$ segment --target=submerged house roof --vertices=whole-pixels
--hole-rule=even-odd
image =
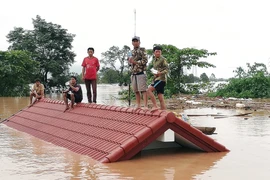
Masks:
[[[64,112],[65,106],[63,101],[48,99],[43,99],[32,106],[21,110],[7,119],[4,123],[8,126],[27,133],[41,139],[66,148],[77,153],[87,155],[101,162],[113,162],[130,159],[169,129],[173,130],[178,139],[177,143],[182,146],[186,146],[207,152],[217,152],[228,151],[225,147],[203,133],[177,117],[172,112],[160,111],[156,111],[153,113],[149,111],[137,110],[135,112],[133,108],[95,104],[79,103],[74,109]]]

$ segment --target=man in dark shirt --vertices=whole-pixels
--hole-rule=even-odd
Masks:
[[[81,102],[83,98],[81,86],[78,84],[77,83],[77,78],[75,76],[71,76],[71,78],[69,82],[69,89],[68,89],[64,91],[63,92],[63,98],[66,105],[66,107],[65,111],[69,109],[68,100],[69,98],[71,101],[71,108],[74,108],[74,103],[79,103]]]

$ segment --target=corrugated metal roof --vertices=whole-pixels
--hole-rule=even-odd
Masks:
[[[80,103],[73,109],[64,112],[65,106],[63,101],[49,99],[45,99],[35,103],[32,107],[28,107],[8,118],[5,124],[16,129],[30,134],[41,139],[66,148],[72,151],[89,156],[96,160],[103,162],[113,162],[122,160],[126,160],[131,158],[157,138],[168,129],[172,129],[176,133],[186,142],[197,146],[201,151],[212,152],[228,151],[226,148],[201,132],[178,118],[172,112],[158,111],[153,112],[140,110],[135,111],[131,108],[93,104]]]

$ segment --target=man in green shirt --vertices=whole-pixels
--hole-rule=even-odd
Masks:
[[[162,56],[162,48],[159,46],[155,46],[153,49],[154,56],[152,61],[153,67],[151,70],[154,75],[154,79],[152,84],[148,87],[147,93],[151,100],[153,104],[152,111],[158,110],[158,108],[155,97],[153,93],[153,91],[156,91],[157,93],[158,98],[160,102],[160,109],[165,111],[166,107],[164,99],[164,88],[166,84],[167,79],[167,75],[169,68],[168,69],[168,64],[166,60],[167,59]]]

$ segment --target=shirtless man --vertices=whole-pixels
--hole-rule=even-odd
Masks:
[[[30,106],[31,106],[39,99],[45,98],[44,97],[44,85],[39,81],[41,80],[37,79],[36,78],[35,83],[32,88],[30,94]],[[35,97],[35,99],[33,102],[33,97]]]

